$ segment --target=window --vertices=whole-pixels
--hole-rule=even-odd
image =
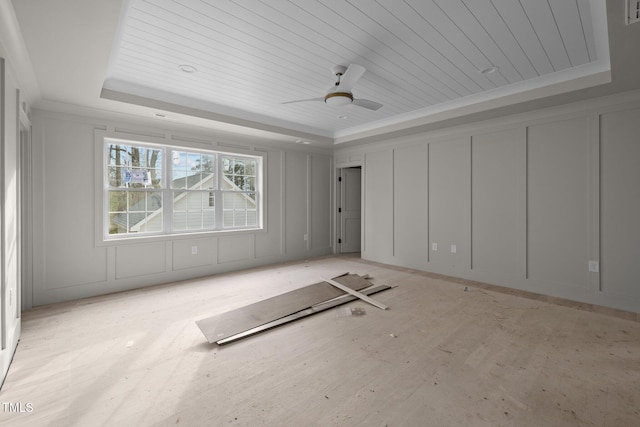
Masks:
[[[163,150],[156,148],[118,143],[108,143],[107,148],[107,191],[109,224],[108,235],[114,235],[134,233],[150,233],[163,231],[163,194],[161,190],[164,185],[162,173]]]
[[[215,194],[211,190],[215,190],[216,184],[215,163],[216,159],[214,154],[193,152],[177,151],[172,150],[172,166],[171,194],[172,202],[172,230],[176,232],[215,229]]]
[[[223,198],[224,227],[240,227],[255,226],[257,223],[256,193],[257,163],[255,159],[251,159],[223,156],[222,159],[223,180],[222,178]]]
[[[105,138],[105,238],[110,239],[143,235],[172,234],[261,228],[260,202],[260,183],[262,158],[259,157],[148,144],[109,138]]]

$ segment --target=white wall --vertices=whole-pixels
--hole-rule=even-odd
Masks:
[[[3,380],[20,337],[20,322],[21,242],[20,179],[20,119],[26,120],[26,114],[22,109],[23,102],[14,73],[8,60],[2,57],[2,52],[0,48],[0,385]]]
[[[33,120],[34,194],[34,274],[33,295],[34,305],[38,305],[96,295],[223,272],[265,264],[328,254],[332,252],[329,234],[331,222],[330,196],[332,163],[332,152],[274,141],[251,139],[239,136],[217,135],[186,128],[166,128],[162,122],[125,122],[88,114],[84,116],[35,110]],[[96,152],[94,137],[97,129],[120,133],[123,137],[132,134],[164,138],[175,144],[246,153],[265,154],[265,231],[168,237],[159,240],[100,244],[96,231],[101,229],[95,192],[100,192],[100,184],[95,182]],[[199,247],[196,256],[191,253],[192,245]]]
[[[363,246],[362,256],[366,259],[631,311],[640,312],[640,141],[637,130],[640,119],[640,92],[628,93],[544,110],[366,145],[338,148],[335,152],[335,167],[353,163],[353,159],[362,158],[364,179]],[[600,272],[589,272],[589,261],[599,262]]]

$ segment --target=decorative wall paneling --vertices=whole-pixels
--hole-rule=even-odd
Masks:
[[[429,206],[429,233],[430,263],[443,269],[469,269],[471,264],[470,215],[470,137],[465,137],[429,143],[429,184],[428,188]],[[433,244],[437,245],[435,251]]]
[[[367,153],[365,157],[366,168],[363,169],[364,189],[364,200],[362,221],[364,231],[362,249],[362,258],[374,260],[387,260],[393,258],[393,212],[394,208],[393,193],[393,154],[391,150]]]
[[[471,257],[471,268],[487,275],[495,275],[499,277],[522,278],[526,277],[526,210],[527,203],[526,176],[521,172],[526,170],[526,129],[521,127],[473,135],[471,149],[471,184],[471,210],[473,218],[471,233],[472,250]]]
[[[34,209],[37,213],[35,226],[43,231],[35,236],[36,258],[34,280],[34,305],[92,296],[278,262],[329,254],[332,250],[329,231],[331,222],[330,193],[332,178],[332,158],[329,151],[268,140],[200,134],[196,130],[164,129],[135,122],[115,122],[111,119],[36,110],[34,116],[34,160],[39,169],[34,174],[36,189]],[[264,231],[170,236],[159,238],[102,243],[101,218],[101,161],[96,154],[96,131],[114,133],[124,138],[158,139],[169,144],[242,153],[256,153],[264,156]]]
[[[393,239],[394,256],[407,260],[408,265],[419,265],[421,261],[427,258],[428,252],[427,246],[428,238],[428,182],[429,160],[427,152],[427,146],[421,144],[395,149],[393,159],[394,182],[393,227],[394,234]]]
[[[335,151],[336,167],[352,158],[364,157],[364,259],[402,266],[620,309],[640,312],[640,228],[637,220],[640,216],[640,170],[637,166],[640,155],[636,125],[640,118],[640,93],[627,93],[584,103],[556,107],[525,114],[350,148],[340,148]]]
[[[599,291],[606,294],[612,294],[622,298],[630,297],[637,301],[640,297],[640,140],[638,136],[638,124],[640,120],[640,105],[621,111],[613,111],[600,115],[600,135],[603,142],[601,146],[600,171],[600,187],[601,193],[600,214],[601,222],[600,235],[601,261]]]

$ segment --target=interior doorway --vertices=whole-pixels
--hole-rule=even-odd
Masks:
[[[21,311],[33,308],[33,280],[32,273],[33,257],[31,240],[33,227],[31,202],[32,198],[31,162],[32,156],[31,149],[31,125],[28,119],[22,119],[20,125],[20,145],[18,150],[20,166],[19,179],[20,187],[18,194],[20,198],[18,204],[20,227],[19,249],[18,253],[19,257],[19,267],[18,269],[20,290],[18,294],[20,298],[19,307]]]
[[[338,186],[337,190],[338,198],[338,236],[337,240],[338,244],[338,253],[355,253],[361,251],[361,208],[362,186],[362,168],[358,166],[338,169]]]

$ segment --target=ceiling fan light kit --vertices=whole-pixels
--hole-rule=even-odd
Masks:
[[[332,106],[343,106],[352,103],[353,97],[351,93],[347,92],[334,92],[326,95],[325,98],[325,103]]]

